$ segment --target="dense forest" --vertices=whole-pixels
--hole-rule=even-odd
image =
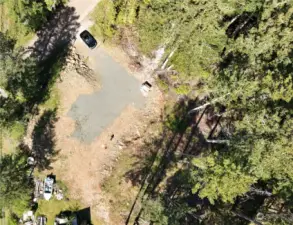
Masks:
[[[49,19],[51,14],[53,10],[61,4],[65,3],[67,0],[40,0],[36,1],[30,0],[5,0],[0,2],[0,32],[5,34],[15,41],[16,41],[17,47],[27,44],[25,43],[30,40],[35,32]]]
[[[221,130],[215,135],[205,138],[206,147],[200,150],[198,145],[179,157],[169,152],[161,157],[169,162],[162,168],[166,171],[163,176],[171,173],[176,186],[171,190],[157,188],[158,184],[146,190],[148,196],[139,216],[156,224],[293,224],[293,218],[293,188],[293,150],[292,146],[293,104],[292,74],[293,70],[292,30],[293,26],[293,3],[289,0],[234,0],[230,1],[218,0],[140,0],[103,0],[93,16],[97,24],[92,31],[107,41],[123,45],[130,41],[141,53],[152,56],[155,50],[162,47],[166,50],[165,62],[162,66],[158,82],[177,94],[186,96],[194,102],[193,109],[181,105],[183,113],[173,115],[173,125],[182,128],[182,121],[186,121],[204,110],[213,112],[212,116],[220,118]],[[148,177],[148,182],[152,181],[153,177]]]
[[[166,150],[157,152],[157,161],[143,169],[146,175],[139,183],[148,185],[143,189],[142,206],[135,219],[138,225],[142,220],[155,224],[293,224],[293,135],[292,131],[293,119],[293,61],[293,2],[288,0],[102,0],[93,15],[95,25],[92,29],[93,33],[106,41],[126,46],[133,45],[139,53],[151,57],[158,48],[165,48],[165,53],[159,75],[154,74],[162,90],[174,93],[184,99],[183,103],[176,105],[164,123],[168,129],[167,133],[175,136],[170,143],[182,141],[187,133],[187,146],[178,152],[166,142],[157,147],[154,141],[151,148]],[[0,0],[0,110],[1,136],[15,134],[19,138],[25,131],[28,120],[38,106],[48,100],[52,86],[61,68],[60,56],[64,53],[58,52],[42,61],[33,57],[24,57],[25,53],[21,46],[50,19],[53,9],[64,1],[44,0]],[[23,155],[14,154],[1,157],[0,176],[0,208],[7,207],[17,218],[27,206],[30,198],[31,182],[27,175],[30,171]],[[193,118],[206,113],[210,117],[220,122],[222,128],[208,136],[200,135]]]

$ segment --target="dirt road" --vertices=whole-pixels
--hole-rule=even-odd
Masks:
[[[95,7],[98,3],[101,0],[70,0],[67,5],[70,7],[71,7],[75,8],[76,14],[79,15],[79,21],[81,24],[82,25],[85,19]]]
[[[38,44],[43,37],[47,36],[46,42],[42,41],[42,45],[49,46],[56,46],[58,40],[53,40],[59,35],[65,37],[66,41],[70,41],[75,38],[78,38],[78,34],[80,33],[82,29],[87,28],[90,26],[88,17],[91,11],[93,10],[100,0],[70,0],[66,5],[65,9],[60,10],[56,12],[55,18],[51,19],[48,24],[36,34],[24,47],[30,49],[35,49]],[[70,36],[68,34],[69,27],[71,27]],[[73,23],[75,23],[74,29],[72,29]],[[53,25],[53,29],[50,25],[51,22]],[[65,22],[67,24],[64,26]],[[46,35],[43,34],[46,33]]]

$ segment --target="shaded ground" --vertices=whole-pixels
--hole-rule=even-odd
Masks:
[[[37,39],[31,48],[32,50],[32,56],[36,56],[39,60],[43,60],[47,57],[54,53],[55,50],[63,46],[64,46],[70,42],[75,39],[78,29],[80,25],[78,21],[79,17],[76,13],[73,7],[64,6],[59,9],[58,10],[44,28],[37,32]]]
[[[148,201],[162,197],[166,215],[167,215],[170,224],[174,217],[172,207],[176,201],[177,212],[179,208],[185,209],[186,204],[191,204],[202,208],[207,207],[208,202],[199,198],[197,195],[192,195],[191,190],[193,186],[189,184],[186,174],[190,165],[186,162],[186,158],[195,158],[213,146],[207,142],[207,138],[213,138],[213,136],[219,136],[221,132],[220,123],[220,116],[215,116],[213,108],[207,108],[188,117],[188,111],[198,105],[202,105],[201,101],[197,99],[194,101],[181,100],[175,104],[173,108],[165,111],[165,116],[161,130],[157,135],[146,135],[144,142],[137,148],[137,162],[133,164],[125,174],[125,178],[133,183],[133,185],[140,187],[136,197],[133,201],[133,203],[129,208],[129,214],[125,218],[126,224],[140,224],[140,221],[148,220],[146,214],[144,214],[145,208],[151,209],[152,207],[146,206]],[[193,224],[195,218],[201,218],[201,211],[191,213],[187,210],[185,215],[182,210],[182,215],[180,223]]]
[[[103,48],[99,48],[92,50],[88,49],[80,43],[80,48],[83,54],[90,57],[90,61],[93,69],[100,75],[101,85],[101,90],[90,95],[83,95],[79,96],[76,102],[72,106],[68,114],[71,117],[76,121],[76,128],[72,136],[87,143],[92,142],[106,127],[112,123],[115,118],[119,116],[121,112],[127,105],[132,104],[136,107],[142,107],[145,100],[140,91],[140,83],[121,66],[112,59]]]
[[[41,107],[49,100],[52,99],[52,93],[54,90],[55,82],[60,78],[60,74],[65,64],[65,59],[69,51],[70,41],[73,40],[79,27],[78,18],[75,13],[75,9],[67,6],[61,6],[50,20],[47,25],[37,32],[38,38],[31,47],[26,50],[21,57],[23,60],[23,69],[20,78],[16,77],[9,80],[9,88],[13,95],[17,96],[20,89],[26,101],[21,102],[21,110],[16,111],[18,114],[25,115],[30,122],[27,127],[27,134],[20,147],[25,151],[30,151],[36,160],[36,165],[39,170],[51,169],[50,163],[55,160],[58,152],[55,148],[55,132],[54,125],[57,120],[57,110],[56,106],[49,110],[45,107]]]
[[[32,147],[33,155],[36,161],[36,166],[39,170],[50,169],[50,164],[55,160],[58,153],[58,150],[55,149],[55,132],[54,128],[55,124],[57,121],[56,114],[56,110],[47,110],[49,111],[44,111],[43,113],[37,122],[34,128],[32,135],[33,143]]]

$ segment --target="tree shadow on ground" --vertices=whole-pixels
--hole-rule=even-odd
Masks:
[[[167,116],[163,123],[163,130],[162,134],[155,137],[144,144],[139,151],[138,158],[138,163],[134,164],[132,169],[125,174],[126,179],[129,179],[135,185],[141,184],[140,190],[133,204],[128,218],[126,224],[131,220],[130,218],[135,205],[139,198],[143,199],[154,198],[162,194],[161,185],[162,181],[166,178],[169,169],[188,156],[194,157],[209,147],[205,137],[202,133],[199,125],[203,117],[207,113],[205,110],[202,112],[196,112],[191,115],[188,114],[189,110],[203,103],[197,99],[193,101],[182,101],[178,102]],[[175,188],[178,183],[174,182],[167,182],[165,189]],[[187,195],[191,195],[191,189],[189,186],[187,193]],[[194,152],[193,149],[194,147],[201,149]],[[169,198],[170,197],[167,190],[165,197]],[[204,123],[212,123],[209,121],[204,121]]]
[[[70,221],[66,224],[75,224],[88,225],[92,225],[91,214],[91,212],[90,207],[85,208],[81,209],[77,206],[78,207],[73,207],[59,213],[58,217],[61,218],[66,218]]]
[[[31,48],[32,52],[31,56],[32,56],[38,59],[39,62],[45,59],[49,56],[53,54],[56,49],[56,46],[61,47],[59,46],[64,46],[68,45],[71,41],[75,40],[75,37],[78,31],[80,25],[78,21],[79,16],[75,12],[75,8],[66,6],[60,7],[59,8],[48,22],[46,26],[37,32],[38,38],[33,47]]]
[[[8,122],[17,119],[27,123],[29,116],[37,112],[38,105],[46,101],[50,96],[51,90],[62,69],[64,68],[66,56],[69,54],[71,42],[74,40],[79,28],[78,18],[75,14],[75,9],[70,7],[62,6],[55,13],[44,28],[37,32],[38,39],[33,46],[25,50],[18,50],[19,52],[14,56],[15,66],[11,70],[7,71],[8,82],[7,83],[7,90],[11,95],[11,97],[1,104],[3,106],[6,113],[5,118]]]
[[[33,142],[32,149],[32,153],[35,159],[37,169],[41,171],[47,169],[51,169],[51,168],[50,164],[55,161],[55,157],[59,152],[60,151],[55,149],[55,129],[54,131],[55,125],[54,125],[57,121],[56,114],[56,110],[47,110],[49,111],[44,111],[44,112],[38,121],[34,128],[32,136]]]
[[[189,125],[190,119],[186,117],[186,112],[185,108],[186,106],[185,102],[181,101],[175,105],[170,114],[168,114],[162,123],[163,127],[163,130],[160,135],[144,141],[144,143],[141,147],[137,152],[136,156],[139,160],[133,164],[132,169],[125,174],[126,179],[131,181],[133,185],[140,185],[144,179],[149,173],[151,169],[159,158],[160,158],[164,155],[166,151],[170,150],[173,146],[175,141],[180,142],[180,136],[182,137]],[[161,149],[165,150],[162,152],[158,151]]]

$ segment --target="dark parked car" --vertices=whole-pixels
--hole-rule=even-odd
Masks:
[[[92,49],[96,47],[97,46],[97,42],[93,36],[86,30],[84,31],[80,34],[80,36],[85,43],[86,43],[88,47]]]

